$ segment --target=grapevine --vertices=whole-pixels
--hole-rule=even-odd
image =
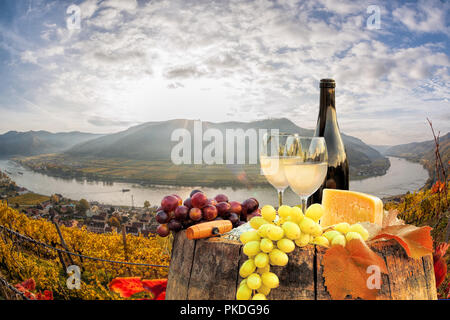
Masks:
[[[52,291],[56,299],[120,299],[119,295],[110,291],[107,287],[109,282],[115,278],[130,274],[141,276],[146,279],[167,278],[167,268],[149,268],[140,266],[111,264],[101,260],[124,261],[124,256],[122,236],[115,232],[108,234],[97,234],[89,232],[84,228],[80,229],[61,226],[61,230],[70,252],[79,253],[80,257],[74,256],[75,263],[83,268],[81,290],[68,290],[66,284],[67,276],[61,268],[61,263],[56,251],[47,250],[38,254],[36,248],[21,244],[19,249],[13,241],[7,241],[7,237],[0,238],[0,270],[14,283],[34,278],[38,290],[48,290]],[[40,242],[53,246],[59,244],[59,237],[53,223],[43,219],[32,219],[0,202],[0,225]],[[166,249],[161,246],[161,241],[155,236],[148,237],[127,235],[128,251],[128,262],[147,264],[168,265],[170,259]],[[99,261],[83,259],[81,255],[100,258]]]

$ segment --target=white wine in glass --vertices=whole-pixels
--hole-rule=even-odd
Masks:
[[[278,196],[278,204],[280,207],[283,203],[283,195],[284,191],[289,185],[288,181],[287,181],[283,167],[283,161],[285,150],[285,144],[290,134],[278,133],[276,134],[268,134],[264,135],[260,154],[260,159],[261,171],[271,185],[277,190]]]
[[[260,162],[262,171],[269,183],[277,189],[286,189],[289,185],[284,173],[282,157],[272,157],[260,156]]]
[[[328,165],[328,158],[326,144],[323,137],[301,137],[297,135],[288,138],[285,148],[285,155],[282,166],[284,170],[286,179],[287,179],[292,190],[301,197],[301,204],[303,212],[306,212],[306,206],[308,197],[314,193],[322,184],[327,173]]]

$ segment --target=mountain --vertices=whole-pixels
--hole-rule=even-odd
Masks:
[[[423,164],[425,168],[427,168],[430,174],[430,182],[434,182],[436,177],[435,166],[435,143],[433,139],[428,141],[411,143],[389,147],[384,153],[385,155],[405,158],[411,161],[419,162]],[[450,132],[439,138],[441,160],[448,173],[449,172],[450,150]]]
[[[77,144],[86,142],[92,139],[100,137],[102,135],[78,132],[56,133],[52,133],[45,131],[32,131],[24,132],[10,131],[0,136],[0,157],[23,156],[27,156],[50,153],[62,152],[69,149]]]
[[[138,160],[170,160],[172,149],[180,140],[171,141],[172,132],[177,129],[183,128],[188,130],[194,140],[194,120],[178,119],[160,122],[149,122],[133,127],[121,132],[100,137],[77,145],[65,152],[73,156],[80,156],[116,158],[120,158]],[[221,123],[203,122],[203,133],[208,129],[214,129],[218,130],[222,133],[225,141],[225,130],[230,129],[242,129],[245,131],[248,129],[278,129],[282,132],[293,133],[309,136],[313,135],[313,130],[306,129],[299,127],[287,119],[284,118],[280,119],[272,119],[250,122],[225,122]],[[351,166],[356,167],[364,165],[368,165],[377,160],[384,160],[385,158],[376,150],[372,148],[359,139],[343,134],[342,136],[344,141]],[[203,147],[210,143],[203,142]]]
[[[433,153],[435,148],[435,143],[433,139],[428,141],[420,142],[414,142],[412,143],[393,146],[387,149],[383,154],[417,160],[424,158],[431,152]],[[450,140],[450,132],[440,138],[441,147],[445,147]]]

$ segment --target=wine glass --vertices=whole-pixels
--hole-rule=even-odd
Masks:
[[[328,154],[325,139],[322,137],[304,137],[297,135],[291,135],[286,142],[282,166],[284,170],[285,176],[292,190],[301,197],[301,208],[305,214],[308,197],[312,195],[322,184],[326,176],[328,167]]]
[[[278,133],[266,133],[263,138],[260,150],[260,158],[261,172],[266,178],[269,183],[277,190],[278,196],[278,202],[279,208],[283,203],[283,194],[285,190],[289,185],[282,166],[282,159],[285,153],[285,145],[288,138],[292,134]]]

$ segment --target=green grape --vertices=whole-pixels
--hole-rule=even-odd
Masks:
[[[330,243],[331,243],[334,237],[338,235],[341,235],[341,233],[335,230],[330,230],[325,232],[324,231],[323,236],[327,238]]]
[[[242,264],[240,268],[239,273],[242,278],[246,278],[256,270],[256,266],[253,259],[248,259]]]
[[[264,294],[260,293],[256,294],[255,294],[252,299],[253,300],[267,300],[266,296]]]
[[[310,235],[305,233],[301,233],[299,239],[295,240],[295,244],[299,247],[303,247],[307,245],[310,241],[311,236]]]
[[[247,285],[250,289],[255,290],[257,289],[261,286],[262,282],[260,275],[256,273],[252,273],[247,279]]]
[[[260,242],[260,247],[261,251],[266,252],[264,253],[269,253],[273,250],[274,246],[272,240],[265,238],[263,238]]]
[[[291,213],[291,207],[290,207],[286,205],[279,206],[278,213],[281,218],[287,218]]]
[[[273,206],[269,205],[265,205],[261,210],[261,215],[266,221],[271,222],[275,220],[276,216],[276,211]]]
[[[313,239],[313,244],[320,245],[320,246],[329,247],[329,242],[327,238],[323,236],[318,236]]]
[[[260,237],[257,230],[251,230],[246,232],[245,232],[240,235],[240,241],[244,244],[245,244],[251,241],[259,241],[260,239]]]
[[[267,233],[268,229],[270,229],[273,225],[269,223],[265,224],[263,224],[257,231],[258,235],[263,238],[266,237],[267,237]]]
[[[254,260],[256,267],[261,268],[263,268],[269,265],[269,257],[267,253],[266,253],[260,252],[262,253],[257,254]]]
[[[344,222],[340,223],[339,223],[334,226],[333,229],[343,234],[345,234],[349,231],[350,227],[350,225],[348,223]]]
[[[345,247],[346,243],[346,239],[344,235],[341,234],[334,236],[331,242],[332,247],[333,246],[337,245],[341,245],[341,246]]]
[[[314,237],[318,237],[321,236],[323,231],[322,232],[322,227],[317,223],[315,223],[314,229],[312,233],[310,234]]]
[[[269,256],[270,264],[276,266],[283,266],[287,265],[288,261],[288,257],[287,254],[282,251],[278,249],[273,249],[272,252],[269,253]]]
[[[243,253],[248,256],[254,256],[260,252],[260,241],[250,241],[243,246]]]
[[[364,241],[366,241],[369,237],[369,232],[360,224],[356,223],[356,224],[351,225],[349,229],[349,232],[355,232],[359,233]]]
[[[290,252],[294,251],[295,247],[295,243],[291,240],[285,238],[278,241],[277,244],[278,249],[286,253],[290,253]]]
[[[306,217],[305,216],[299,224],[299,228],[300,227],[302,233],[311,234],[316,230],[316,226],[317,224],[310,218]]]
[[[304,215],[301,208],[297,207],[292,207],[291,212],[290,218],[291,218],[293,222],[297,223],[297,224],[301,222],[302,219],[303,221]]]
[[[266,286],[263,283],[257,290],[257,292],[266,295],[264,296],[268,296],[271,290],[271,289]]]
[[[246,284],[247,280],[248,279],[244,279],[240,282],[239,287],[245,284]]]
[[[261,275],[261,278],[263,285],[270,289],[273,289],[279,286],[279,280],[277,275],[271,272],[266,272]]]
[[[284,232],[282,228],[278,226],[272,225],[267,231],[267,238],[271,239],[269,240],[277,241],[283,238],[284,234]]]
[[[249,223],[250,223],[250,225],[253,229],[257,230],[259,229],[261,225],[269,223],[263,218],[259,216],[256,216],[252,218]]]
[[[348,232],[345,237],[346,237],[347,242],[348,242],[353,239],[358,239],[362,241],[364,241],[362,237],[359,233],[355,232]]]
[[[236,299],[239,300],[250,300],[252,296],[252,289],[251,289],[245,284],[238,288],[236,295]]]
[[[316,222],[318,222],[323,215],[324,213],[324,209],[322,205],[318,204],[312,204],[311,207],[310,205],[306,211],[305,216],[310,218]]]
[[[299,227],[296,223],[290,221],[286,221],[282,226],[282,228],[284,232],[285,237],[289,238],[287,239],[295,240],[299,238],[301,233],[301,231]]]

